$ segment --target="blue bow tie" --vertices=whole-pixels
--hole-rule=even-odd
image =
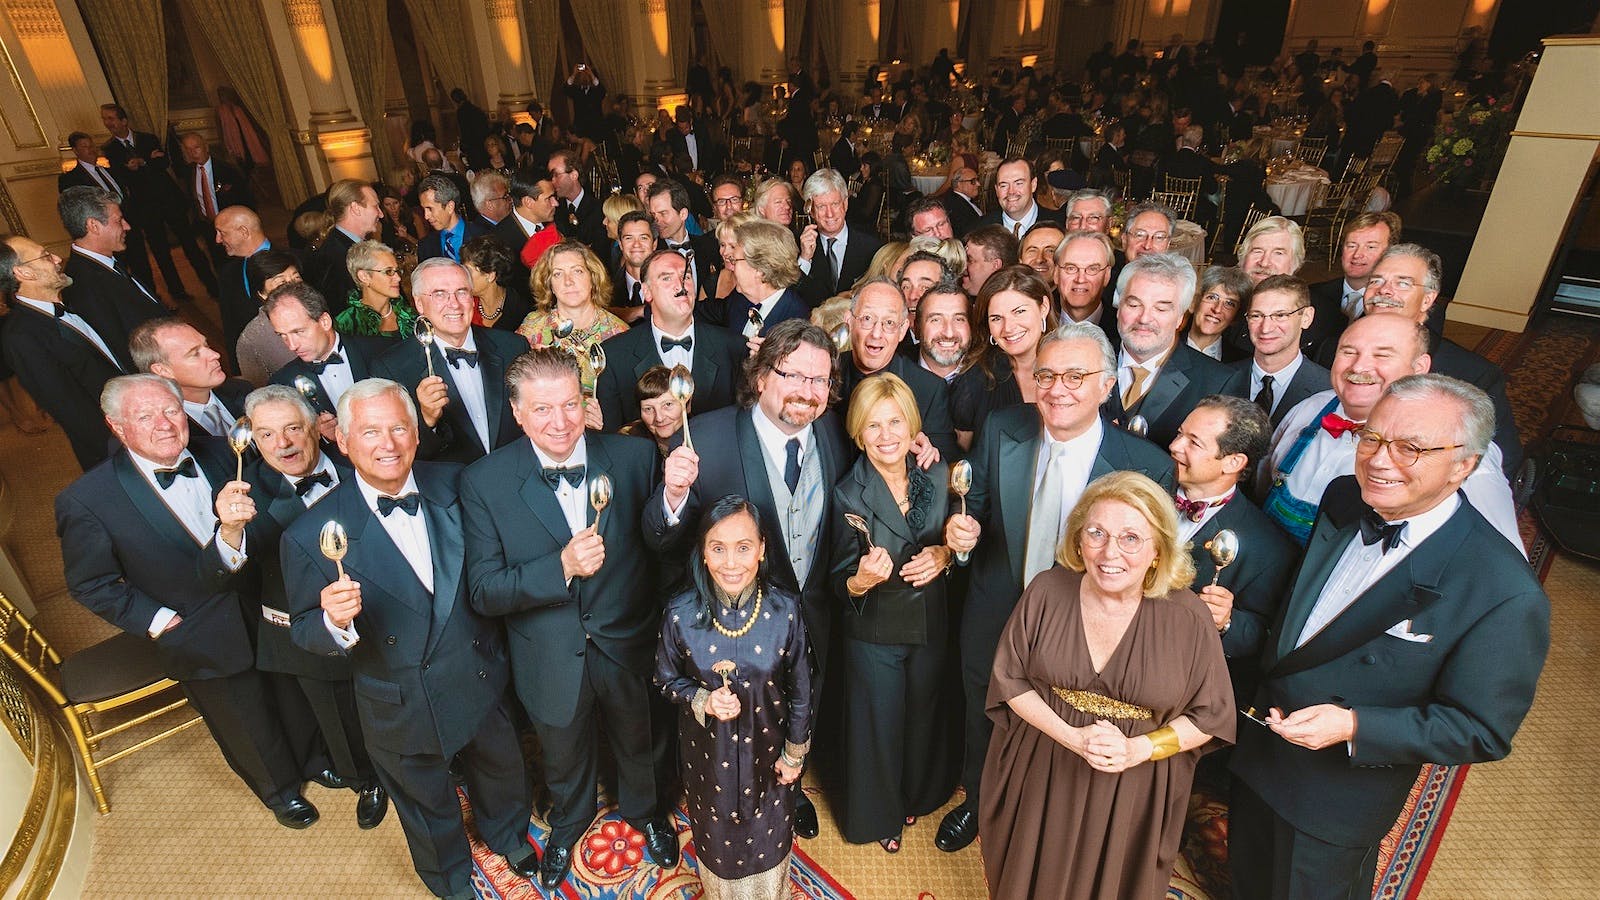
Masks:
[[[582,465],[567,467],[548,467],[543,469],[542,475],[553,491],[559,489],[561,480],[565,479],[572,487],[576,488],[582,484],[586,473],[586,467]]]

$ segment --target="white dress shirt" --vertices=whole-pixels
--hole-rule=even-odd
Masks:
[[[1181,487],[1176,492],[1178,497],[1208,504],[1198,521],[1192,521],[1189,516],[1181,512],[1178,514],[1179,538],[1181,542],[1189,542],[1214,517],[1218,514],[1235,492],[1235,490],[1228,491],[1221,495],[1207,498],[1190,498]]]
[[[1287,391],[1287,385],[1291,383],[1305,359],[1303,354],[1297,351],[1292,361],[1276,372],[1267,372],[1261,368],[1259,361],[1253,359],[1251,365],[1251,381],[1247,399],[1253,400],[1260,392],[1264,375],[1273,376],[1273,394],[1271,407],[1269,414],[1276,411],[1280,405]]]
[[[77,332],[92,344],[120,371],[122,367],[105,342],[85,319],[70,311],[64,311],[60,317],[61,322]],[[59,305],[17,296],[13,301],[22,304],[54,318]]]
[[[835,242],[835,249],[841,266],[848,242],[848,223],[846,223],[837,234],[830,238],[819,231],[817,235],[817,245],[812,259],[800,258],[796,261],[803,274],[810,275],[812,263],[819,257],[827,261],[827,246],[830,239]]]
[[[1135,361],[1125,348],[1119,349],[1118,368],[1118,388],[1119,396],[1125,394],[1133,383],[1132,368],[1141,368],[1149,373],[1142,382],[1141,387],[1145,394],[1149,392],[1166,361],[1172,353],[1172,348],[1142,363]]]
[[[1056,441],[1042,425],[1035,466],[1032,493],[1036,496],[1046,476],[1046,470],[1052,455],[1052,448],[1059,443],[1067,446],[1061,503],[1057,534],[1061,533],[1070,514],[1086,487],[1100,446],[1103,440],[1103,425],[1097,415],[1084,433],[1064,442]]]
[[[213,392],[203,404],[184,400],[183,405],[189,417],[200,424],[209,433],[215,437],[225,437],[236,419]]]
[[[687,369],[692,369],[693,350],[686,350],[679,346],[675,346],[669,351],[662,351],[661,346],[661,340],[666,339],[678,340],[686,337],[693,342],[695,338],[695,331],[692,321],[689,328],[682,334],[677,335],[667,334],[652,320],[651,329],[654,348],[662,362],[668,369],[681,365]]]
[[[465,361],[452,365],[447,363],[442,372],[457,389],[473,427],[486,451],[494,449],[489,434],[489,426],[486,408],[486,395],[483,383],[483,365],[480,357],[479,365],[475,367],[467,365]],[[477,352],[474,335],[469,330],[460,346],[453,349]],[[442,355],[447,344],[441,339],[439,343]]]
[[[1347,280],[1342,283],[1343,291],[1341,295],[1341,309],[1346,317],[1351,321],[1361,317],[1364,313],[1364,288],[1353,287]]]
[[[176,477],[168,488],[162,488],[156,478],[156,470],[167,467],[129,451],[129,456],[138,471],[149,483],[153,491],[199,546],[205,546],[216,534],[218,523],[212,504],[211,486],[198,462],[188,450],[183,450],[174,466],[181,465],[185,459],[194,461],[195,477]],[[232,571],[237,571],[247,560],[245,541],[241,537],[241,546],[235,550],[219,540],[218,547],[223,563]],[[147,632],[153,638],[159,636],[178,613],[170,607],[163,606],[155,613]]]
[[[697,135],[692,131],[684,135],[686,148],[692,164],[692,169],[696,170],[700,169],[698,140]]]
[[[532,445],[539,463],[545,469],[560,467],[569,468],[579,466],[585,467],[586,477],[579,485],[573,486],[564,478],[559,480],[554,492],[571,533],[575,534],[588,526],[587,520],[589,511],[586,437],[581,437],[565,461],[555,461],[536,445]]]
[[[96,163],[86,163],[80,160],[78,164],[81,169],[85,170],[100,188],[112,193],[120,194],[121,190],[108,170],[101,167]]]
[[[425,511],[420,508],[414,516],[400,509],[393,509],[387,517],[378,511],[378,498],[386,495],[370,485],[357,474],[355,481],[365,503],[429,594],[434,590],[433,564]],[[342,648],[347,649],[360,640],[353,620],[348,628],[342,629],[335,625],[324,611],[324,624],[330,634]],[[413,474],[408,474],[407,480],[395,498],[419,491]]]
[[[1222,361],[1222,346],[1223,342],[1220,336],[1209,345],[1203,347],[1195,344],[1192,336],[1187,336],[1185,340],[1187,345],[1191,348],[1211,358],[1220,362]]]
[[[326,365],[319,376],[318,380],[332,407],[336,408],[340,397],[354,385],[353,371],[350,364],[348,353],[342,344],[342,338],[336,334],[336,339],[330,354],[337,353],[342,358],[340,362]]]
[[[1000,218],[1000,223],[1007,231],[1019,237],[1026,234],[1031,227],[1039,220],[1039,208],[1037,203],[1030,202],[1028,210],[1021,219],[1014,219],[1002,210]]]
[[[514,210],[513,213],[523,232],[530,237],[543,229],[544,223],[535,223],[523,217]]]

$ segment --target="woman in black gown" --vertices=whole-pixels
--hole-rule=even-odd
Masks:
[[[951,391],[951,410],[958,441],[963,449],[968,451],[990,412],[1016,405],[1035,402],[1036,388],[1032,376],[1038,345],[1043,335],[1055,326],[1055,314],[1048,286],[1028,266],[1014,265],[995,272],[985,282],[973,304],[971,320],[973,325],[972,362],[954,381]]]
[[[707,898],[788,898],[795,794],[812,733],[812,665],[798,599],[772,585],[767,576],[758,509],[743,497],[725,496],[702,516],[700,539],[690,554],[691,589],[670,600],[664,613],[655,678],[667,699],[679,705],[680,760],[701,878]]]

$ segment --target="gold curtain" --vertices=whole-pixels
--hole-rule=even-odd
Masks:
[[[734,70],[737,84],[747,80],[757,80],[758,72],[745,73],[740,70],[741,62],[740,44],[744,34],[740,11],[746,4],[738,0],[701,0],[707,23],[711,48],[719,58],[720,64]],[[765,16],[765,3],[753,10]],[[759,17],[751,21],[761,21],[761,27],[765,28],[764,19]]]
[[[385,49],[391,45],[388,28],[387,5],[383,0],[333,0],[332,4],[350,69],[357,107],[371,134],[372,154],[381,180],[399,161],[385,128],[386,84],[387,63]]]
[[[164,143],[167,129],[168,95],[168,76],[162,0],[81,0],[80,6],[106,69],[106,74],[116,100],[128,111],[132,127],[153,132]]]
[[[464,28],[466,16],[460,0],[405,0],[405,6],[411,17],[414,32],[421,42],[428,56],[436,77],[442,84],[445,92],[458,87],[471,93],[471,75],[467,51],[468,41]]]
[[[202,31],[212,44],[227,76],[267,133],[275,178],[285,208],[293,209],[312,193],[302,165],[300,152],[292,138],[292,123],[280,84],[276,57],[272,51],[260,6],[254,3],[240,3],[235,0],[188,0]]]
[[[527,24],[530,41],[530,61],[534,82],[534,92],[548,108],[555,98],[551,93],[557,73],[561,46],[561,28],[559,12],[559,0],[526,0]]]
[[[666,3],[668,34],[668,51],[671,67],[672,76],[677,83],[686,86],[687,72],[693,58],[692,45],[694,41],[691,3],[687,0]]]
[[[899,19],[899,0],[880,0],[879,6],[880,26],[880,34],[878,58],[884,64],[902,55],[902,49],[907,42],[904,38],[905,31]],[[910,61],[913,65],[924,64],[932,59],[931,54],[927,60],[915,59]]]
[[[632,62],[622,37],[627,34],[625,14],[618,0],[575,0],[570,8],[582,39],[584,50],[594,62],[599,78],[610,96],[630,92],[634,83]]]
[[[808,69],[815,69],[809,62],[802,57],[803,41],[806,21],[813,0],[783,0],[785,29],[784,36],[785,73],[792,73],[789,62],[795,59],[800,59]]]
[[[832,75],[832,82],[836,87],[841,85],[840,73],[844,70],[846,62],[840,58],[842,13],[841,4],[845,0],[811,0],[814,18],[816,52],[825,60],[827,69]],[[816,78],[822,65],[812,65],[812,77]],[[861,0],[850,0],[858,5]]]
[[[957,42],[959,46],[965,38],[964,56],[967,61],[967,76],[981,83],[983,73],[987,71],[993,22],[993,16],[986,0],[963,0],[958,11]]]

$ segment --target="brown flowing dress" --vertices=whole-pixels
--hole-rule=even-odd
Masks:
[[[1078,596],[1083,576],[1058,566],[1038,575],[1023,594],[999,640],[987,699],[988,715],[996,722],[983,773],[979,829],[986,876],[992,897],[1114,900],[1163,897],[1177,855],[1199,749],[1138,765],[1118,774],[1102,773],[1013,713],[1006,701],[1033,690],[1070,725],[1083,728],[1104,717],[1130,736],[1152,732],[1183,714],[1218,742],[1232,743],[1237,718],[1226,663],[1212,620],[1202,602],[1186,589],[1164,598],[1144,599],[1102,672],[1093,671]],[[1092,693],[1149,711],[1116,708],[1118,714],[1086,714],[1065,701],[1054,689]]]

